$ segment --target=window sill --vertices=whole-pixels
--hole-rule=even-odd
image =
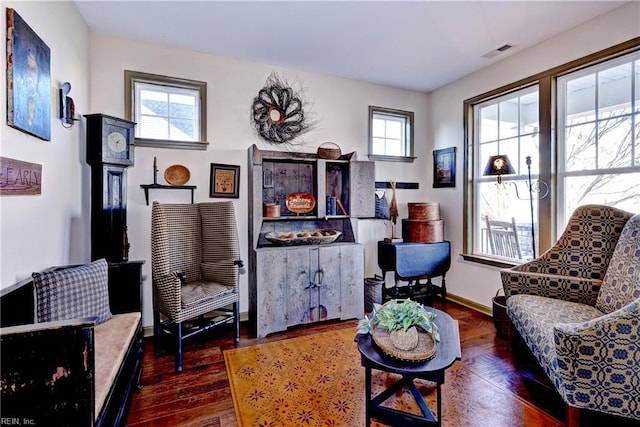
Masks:
[[[402,162],[413,163],[413,161],[418,157],[410,156],[393,156],[379,155],[369,154],[368,157],[370,160],[377,161],[387,161]]]
[[[461,254],[464,260],[490,266],[501,268],[511,268],[521,264],[524,262],[512,261],[485,256],[474,254]]]
[[[192,150],[207,150],[209,143],[207,142],[174,141],[166,140],[153,139],[143,138],[135,138],[135,146],[142,147],[165,148],[171,149]]]

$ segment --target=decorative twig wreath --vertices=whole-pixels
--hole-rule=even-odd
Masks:
[[[300,90],[295,92],[286,81],[280,78],[274,71],[267,79],[265,85],[253,100],[251,120],[257,134],[268,143],[275,144],[281,144],[290,143],[294,139],[312,128],[314,124],[310,122],[305,111],[306,104],[302,99]]]

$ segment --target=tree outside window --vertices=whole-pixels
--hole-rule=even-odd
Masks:
[[[601,62],[595,64],[592,57],[579,69],[558,68],[466,101],[465,131],[469,142],[467,149],[472,173],[467,169],[471,182],[467,198],[468,218],[465,236],[465,259],[494,264],[490,259],[502,260],[494,265],[514,264],[533,257],[532,231],[538,243],[541,236],[546,243],[538,249],[545,250],[564,228],[571,213],[579,206],[587,204],[604,204],[636,213],[640,212],[640,80],[640,52],[637,45],[629,52],[629,47],[623,44],[619,49],[612,48],[602,53]],[[511,261],[495,251],[489,242],[487,231],[489,219],[515,222],[518,232],[519,256],[510,255]],[[531,228],[526,159],[532,157],[531,174],[534,185],[541,176],[549,179],[551,194],[544,204],[534,196],[534,224]],[[488,158],[497,154],[508,154],[516,174],[503,176],[503,184],[497,185],[494,176],[481,176]]]

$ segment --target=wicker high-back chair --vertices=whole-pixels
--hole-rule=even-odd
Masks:
[[[229,201],[194,204],[161,204],[154,201],[152,210],[151,246],[153,294],[154,332],[155,355],[160,353],[161,335],[169,333],[175,337],[175,372],[182,372],[182,340],[221,324],[233,321],[235,330],[235,342],[239,343],[239,295],[238,272],[243,265],[240,255],[237,227],[233,203]]]

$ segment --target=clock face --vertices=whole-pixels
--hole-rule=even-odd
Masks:
[[[102,114],[90,114],[85,116],[87,119],[87,162],[92,165],[112,164],[124,166],[132,166],[134,163],[134,128],[136,123],[126,120]]]
[[[115,153],[120,153],[124,152],[127,148],[126,138],[122,133],[117,131],[112,131],[114,132],[109,133],[107,139],[107,143],[110,149]]]
[[[107,119],[104,127],[103,138],[103,162],[124,165],[133,165],[133,148],[132,144],[133,126],[127,127],[127,123],[123,121],[119,121]]]

